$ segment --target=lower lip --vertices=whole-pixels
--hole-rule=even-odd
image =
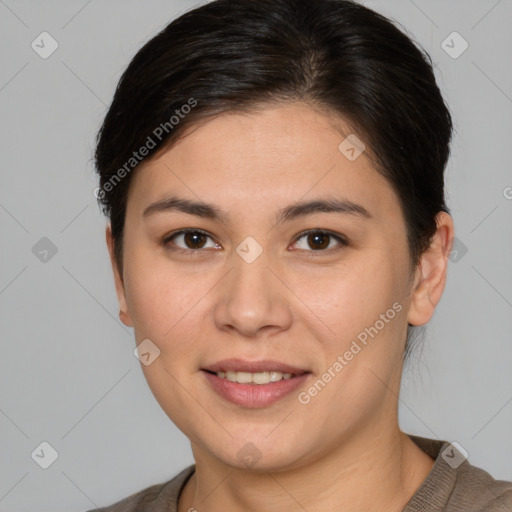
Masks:
[[[307,378],[311,374],[307,373],[289,379],[285,379],[267,384],[243,384],[229,381],[228,379],[219,377],[202,369],[202,372],[209,382],[215,392],[225,399],[237,405],[252,408],[264,407],[272,404],[296,390]]]

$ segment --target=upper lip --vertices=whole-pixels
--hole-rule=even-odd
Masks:
[[[303,369],[274,360],[248,361],[242,359],[232,358],[219,361],[201,369],[216,373],[222,371],[234,371],[256,373],[266,371],[277,371],[283,373],[290,373],[296,375],[300,375],[308,372],[308,370]]]

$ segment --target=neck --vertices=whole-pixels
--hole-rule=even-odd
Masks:
[[[280,472],[259,472],[236,468],[226,465],[217,459],[206,455],[193,445],[196,470],[180,495],[178,512],[191,510],[214,512],[229,510],[280,512],[284,509],[311,512],[330,510],[342,510],[346,512],[355,512],[375,510],[382,512],[400,512],[424,480],[433,466],[433,459],[426,454],[395,424],[386,430],[370,426],[364,430],[359,430],[348,439],[342,439],[337,448],[304,465]]]

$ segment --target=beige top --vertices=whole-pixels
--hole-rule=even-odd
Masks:
[[[435,459],[435,463],[423,483],[412,497],[402,512],[512,512],[512,482],[497,480],[480,468],[471,465],[457,449],[448,442],[408,435],[422,450]],[[190,465],[168,482],[157,484],[138,492],[111,506],[99,509],[100,512],[177,512],[178,496],[195,469],[195,465]]]

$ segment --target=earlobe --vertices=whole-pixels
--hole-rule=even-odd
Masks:
[[[133,323],[129,314],[126,301],[124,284],[124,280],[119,271],[115,257],[114,246],[114,242],[110,224],[108,224],[106,230],[106,241],[114,277],[115,286],[119,304],[119,318],[127,327],[133,327]]]
[[[422,255],[416,272],[412,294],[411,305],[408,312],[408,323],[415,325],[424,325],[432,318],[435,308],[440,300],[445,287],[447,277],[448,259],[453,243],[454,232],[453,221],[450,215],[441,211],[437,216],[437,230],[432,240],[431,246]]]

